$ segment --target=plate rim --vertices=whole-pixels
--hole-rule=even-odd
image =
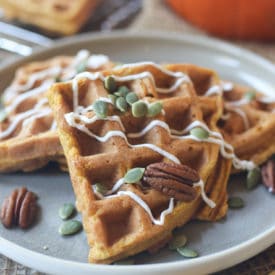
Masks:
[[[125,272],[124,274],[131,272],[138,266],[138,271],[144,273],[160,271],[165,272],[190,271],[192,274],[201,271],[201,267],[206,273],[217,271],[239,263],[255,255],[274,243],[275,225],[255,237],[230,248],[194,259],[164,263],[145,264],[129,266],[121,266],[95,265],[87,263],[83,263],[57,258],[33,251],[18,245],[0,237],[0,252],[4,255],[20,263],[47,273],[51,272],[57,275],[55,266],[60,268],[66,266],[66,274],[75,274],[76,271],[95,272],[110,271]],[[34,60],[42,54],[56,50],[69,45],[76,45],[85,42],[90,42],[100,40],[112,40],[121,38],[142,39],[157,39],[170,41],[172,40],[184,43],[190,43],[212,49],[217,49],[221,51],[237,57],[241,56],[242,60],[247,60],[255,63],[266,70],[275,71],[275,65],[266,59],[252,52],[216,38],[211,38],[200,35],[173,33],[154,31],[132,32],[134,31],[114,31],[110,33],[99,33],[95,32],[82,34],[58,40],[50,48],[38,48],[31,56],[15,58],[3,63],[0,68],[0,73],[11,68],[15,68],[27,62]],[[38,261],[43,263],[43,267],[36,264]],[[63,272],[58,274],[65,274]]]

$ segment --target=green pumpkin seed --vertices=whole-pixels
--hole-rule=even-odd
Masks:
[[[131,265],[135,264],[135,263],[134,259],[123,259],[125,260],[120,260],[113,263],[115,265]]]
[[[93,103],[93,109],[97,117],[102,118],[106,118],[107,116],[108,110],[108,106],[106,102],[99,100],[98,100]]]
[[[127,111],[127,107],[128,107],[127,103],[124,97],[118,97],[115,104],[116,104],[116,106],[121,112],[125,112]]]
[[[128,171],[124,177],[125,182],[129,184],[136,183],[140,181],[143,176],[145,169],[146,168],[133,168]]]
[[[116,100],[117,98],[118,97],[112,94],[108,94],[108,96],[111,100],[113,105],[115,105]]]
[[[228,204],[229,208],[234,209],[236,209],[244,207],[245,204],[242,198],[238,197],[230,197],[228,200]]]
[[[59,233],[64,236],[71,235],[78,233],[82,228],[82,223],[76,220],[71,220],[64,222],[59,228]]]
[[[86,70],[87,66],[87,62],[85,61],[80,63],[79,63],[76,68],[76,72],[79,73],[84,72]]]
[[[169,243],[169,249],[173,250],[177,250],[175,249],[185,246],[187,242],[187,239],[185,235],[183,234],[177,234],[175,235],[174,235],[172,239]]]
[[[128,87],[126,86],[120,86],[116,92],[114,94],[117,96],[126,97],[126,96],[130,91]]]
[[[248,170],[246,181],[246,185],[247,189],[252,189],[260,182],[261,176],[261,172],[259,168],[257,167],[253,169],[249,171]]]
[[[61,219],[65,220],[71,217],[74,212],[75,212],[75,208],[73,204],[69,203],[65,203],[59,210],[59,215]]]
[[[204,129],[200,127],[197,127],[193,128],[190,132],[190,134],[199,139],[204,140],[202,139],[206,139],[210,136],[209,135],[208,131],[207,131]]]
[[[131,92],[126,95],[126,100],[129,105],[131,105],[139,100],[139,99],[136,93],[135,92]]]
[[[102,184],[100,183],[96,183],[95,186],[96,193],[97,192],[101,194],[105,194],[107,191],[106,187]]]
[[[5,109],[1,109],[3,110],[0,110],[0,122],[3,122],[7,117],[7,111],[6,113]]]
[[[249,102],[255,99],[256,97],[256,92],[254,91],[249,91],[245,93],[244,96]]]
[[[180,247],[176,249],[179,254],[187,258],[194,258],[198,256],[198,253],[196,251],[186,247]]]
[[[54,80],[55,80],[56,83],[61,82],[61,80],[59,76],[56,76]]]
[[[133,103],[131,107],[132,107],[132,113],[134,117],[142,117],[146,115],[147,113],[148,108],[146,103],[142,101],[138,101],[134,103]]]
[[[111,93],[115,92],[117,89],[117,84],[113,76],[107,76],[104,80],[104,86],[107,91]]]
[[[160,102],[157,102],[150,104],[148,108],[147,116],[149,117],[153,117],[158,115],[162,110],[162,104]]]

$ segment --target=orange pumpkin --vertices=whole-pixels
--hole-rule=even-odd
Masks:
[[[275,40],[275,0],[167,0],[171,7],[179,14],[194,24],[209,32],[222,37],[248,39]]]

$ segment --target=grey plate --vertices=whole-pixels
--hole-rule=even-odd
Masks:
[[[11,192],[13,188],[25,185],[38,194],[41,208],[39,222],[29,230],[23,231],[17,229],[7,230],[0,226],[0,252],[24,264],[44,272],[59,274],[98,274],[104,271],[106,275],[116,272],[120,274],[164,274],[168,272],[172,274],[180,274],[184,271],[195,274],[213,272],[237,263],[254,255],[275,242],[275,215],[271,215],[271,211],[274,207],[274,198],[261,185],[252,191],[246,191],[242,183],[245,179],[239,178],[230,185],[230,194],[239,194],[245,201],[246,207],[241,210],[229,211],[226,219],[216,223],[198,222],[191,222],[182,229],[189,239],[189,246],[197,250],[201,256],[195,259],[185,260],[176,253],[164,249],[155,255],[149,255],[145,253],[136,256],[136,260],[139,266],[117,266],[95,265],[86,264],[88,249],[84,232],[75,236],[63,238],[57,232],[60,222],[57,212],[59,207],[65,202],[74,202],[74,196],[68,175],[60,172],[54,167],[49,167],[31,174],[16,173],[4,175],[0,175],[0,201]],[[246,84],[270,94],[274,93],[275,81],[274,75],[275,69],[269,62],[253,54],[217,40],[202,38],[202,37],[156,34],[149,33],[143,34],[133,34],[117,32],[109,35],[96,34],[75,37],[57,43],[55,47],[37,53],[30,57],[5,66],[0,72],[1,81],[0,86],[1,90],[10,82],[17,67],[32,60],[40,60],[62,54],[74,54],[81,48],[89,49],[93,53],[103,53],[109,55],[112,60],[128,62],[149,60],[159,62],[187,62],[209,67],[217,70],[224,78]],[[47,246],[48,250],[43,249]]]

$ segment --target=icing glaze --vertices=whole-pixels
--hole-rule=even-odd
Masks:
[[[167,209],[161,212],[160,217],[159,219],[155,219],[149,206],[137,195],[134,192],[130,191],[118,191],[117,194],[104,197],[104,199],[107,199],[122,196],[128,196],[142,207],[147,213],[152,221],[155,225],[164,225],[165,217],[173,211],[174,207],[174,198],[170,198],[169,203],[169,205]]]
[[[87,67],[93,69],[98,69],[104,65],[105,64],[109,62],[109,57],[105,55],[99,54],[93,54],[95,55],[91,55],[88,59],[87,63]]]
[[[129,143],[126,136],[124,132],[117,130],[107,132],[104,136],[100,136],[96,135],[93,133],[84,125],[77,123],[75,119],[74,113],[70,113],[65,115],[65,118],[68,124],[72,127],[74,127],[90,136],[91,137],[101,142],[105,142],[110,139],[110,138],[115,136],[123,138],[128,146],[133,148],[144,147],[148,148],[156,152],[170,160],[176,163],[180,163],[179,159],[173,155],[159,147],[153,144],[145,144],[147,143],[141,144],[133,145]]]
[[[200,187],[201,193],[201,195],[203,199],[208,206],[212,208],[215,208],[216,207],[216,203],[212,200],[208,198],[205,192],[204,183],[205,182],[201,180],[198,182],[193,184],[195,185],[192,186],[197,187],[197,186]]]

